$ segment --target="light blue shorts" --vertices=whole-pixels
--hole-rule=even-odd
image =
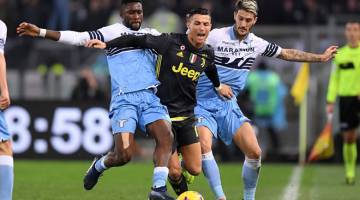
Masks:
[[[116,97],[112,100],[109,116],[111,121],[112,130],[113,134],[125,132],[135,133],[136,127],[138,127],[145,132],[147,123],[148,124],[158,120],[166,120],[171,123],[167,108],[160,103],[160,99],[155,95],[155,91],[151,89],[144,90],[128,93],[122,94]]]
[[[194,110],[197,121],[196,126],[204,126],[210,129],[216,139],[220,139],[227,145],[231,144],[233,137],[237,130],[241,127],[244,122],[251,122],[246,116],[243,115],[238,105],[235,97],[230,100],[223,100],[219,98],[213,98],[205,100],[198,100],[197,105]]]
[[[11,136],[8,130],[3,111],[0,111],[0,142],[10,140],[11,138]]]

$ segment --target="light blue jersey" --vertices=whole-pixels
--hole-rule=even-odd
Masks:
[[[215,56],[215,61],[221,83],[224,83],[230,86],[236,97],[245,86],[247,77],[250,70],[257,56],[261,55],[269,57],[277,57],[281,51],[280,47],[254,35],[253,33],[249,33],[247,37],[244,40],[240,41],[235,37],[233,26],[215,29],[210,32],[207,43],[214,48]],[[211,81],[206,76],[202,75],[198,81],[197,90],[197,100],[212,98],[217,96],[216,92],[213,88]]]
[[[110,109],[109,115],[111,120],[112,129],[114,134],[127,132],[134,133],[136,128],[139,127],[145,130],[146,125],[158,120],[165,120],[170,121],[167,108],[160,103],[160,99],[155,95],[156,87],[161,83],[157,80],[155,71],[156,57],[152,50],[129,47],[124,48],[109,48],[105,49],[108,63],[112,91]],[[59,42],[81,46],[91,39],[97,39],[106,42],[127,34],[141,35],[146,34],[161,35],[156,30],[144,28],[134,32],[122,24],[119,23],[101,28],[95,31],[82,32],[66,31],[61,31]]]
[[[215,62],[218,71],[220,82],[230,86],[233,92],[234,96],[237,96],[245,86],[247,77],[256,57],[260,55],[270,57],[275,57],[279,55],[281,51],[280,47],[272,43],[270,43],[256,36],[252,33],[249,33],[246,38],[240,41],[235,37],[233,26],[223,28],[215,29],[210,32],[207,43],[211,45],[214,49],[215,55]],[[197,126],[204,126],[210,129],[215,138],[222,139],[225,144],[231,144],[233,136],[243,123],[249,121],[243,114],[237,104],[236,98],[229,100],[224,100],[220,98],[214,89],[211,82],[206,76],[202,75],[199,80],[197,86],[197,105],[194,110],[195,115],[198,120]]]

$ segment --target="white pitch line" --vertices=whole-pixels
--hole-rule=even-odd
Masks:
[[[297,200],[299,192],[300,183],[303,170],[303,167],[301,166],[296,166],[293,171],[290,181],[286,187],[284,191],[282,196],[282,200]]]

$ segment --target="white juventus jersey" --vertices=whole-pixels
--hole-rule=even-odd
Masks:
[[[269,42],[251,33],[250,33],[241,41],[235,36],[233,26],[227,27],[212,30],[209,35],[207,43],[214,48],[215,56],[215,62],[221,83],[229,85],[232,89],[235,96],[244,88],[248,74],[257,56],[277,57],[281,51],[281,47],[275,44]],[[197,99],[206,99],[218,96],[217,95],[209,79],[204,75],[202,75],[199,80],[197,87]]]
[[[4,22],[0,20],[0,53],[4,54],[4,49],[6,41],[7,35],[7,28]]]

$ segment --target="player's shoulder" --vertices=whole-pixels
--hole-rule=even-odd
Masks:
[[[157,29],[145,27],[145,28],[140,29],[142,32],[153,35],[161,35],[161,34]]]
[[[122,23],[117,23],[113,24],[110,25],[106,26],[105,26],[99,29],[101,31],[121,31],[121,32],[126,30],[129,28],[125,27]]]
[[[232,26],[229,27],[215,28],[210,31],[209,37],[221,39],[221,38],[224,39],[224,36],[228,35],[229,31],[231,30]]]
[[[263,44],[266,43],[267,45],[268,41],[267,41],[261,37],[258,36],[251,32],[250,32],[247,37],[246,40],[247,38],[248,42],[250,42],[254,44],[255,45]]]

